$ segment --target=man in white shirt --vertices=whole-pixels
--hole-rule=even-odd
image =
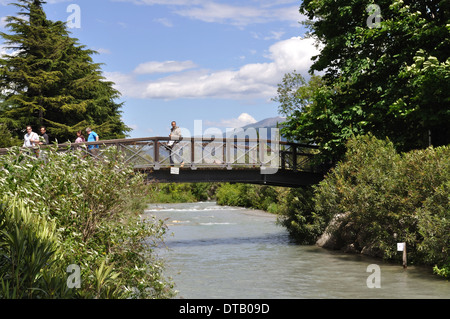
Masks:
[[[27,133],[24,136],[24,142],[23,147],[31,147],[37,145],[39,142],[39,138],[38,134],[32,131],[32,127],[31,126],[27,126],[26,131],[27,129]]]
[[[177,156],[179,158],[181,166],[182,167],[184,166],[184,162],[181,156],[176,152],[175,153],[173,147],[174,149],[175,144],[177,144],[179,139],[182,137],[181,133],[181,129],[177,126],[175,121],[172,121],[171,124],[172,127],[169,136],[171,139],[168,143],[167,145],[170,149],[170,164],[172,165],[174,164],[173,157],[173,156]]]
[[[172,121],[171,124],[172,127],[169,136],[172,139],[179,139],[181,136],[181,129],[177,126],[175,121]]]

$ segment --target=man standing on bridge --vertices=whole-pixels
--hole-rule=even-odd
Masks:
[[[181,162],[181,167],[185,166],[184,165],[184,163],[182,159],[178,154],[174,153],[173,152],[173,148],[180,138],[182,137],[180,128],[177,126],[175,121],[172,121],[171,124],[171,131],[169,135],[169,136],[171,139],[167,144],[170,149],[170,163],[172,164],[174,163],[172,157],[173,155],[177,155],[180,158]]]

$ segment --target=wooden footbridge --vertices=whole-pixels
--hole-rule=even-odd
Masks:
[[[144,172],[149,182],[181,182],[185,183],[198,182],[217,182],[248,183],[295,187],[315,184],[324,178],[324,170],[314,163],[313,159],[318,153],[318,147],[311,145],[255,138],[213,138],[195,137],[181,138],[174,141],[167,137],[148,137],[142,138],[103,140],[97,142],[73,143],[58,144],[58,150],[67,151],[78,149],[96,158],[100,158],[105,149],[112,146],[117,147],[122,153],[126,163],[132,164],[136,170]],[[0,154],[5,154],[8,149],[0,149]],[[40,149],[45,150],[45,146]]]

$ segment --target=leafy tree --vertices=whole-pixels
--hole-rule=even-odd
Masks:
[[[302,75],[294,71],[294,72],[285,74],[283,78],[282,83],[278,85],[277,93],[277,97],[273,98],[272,100],[280,103],[279,107],[279,111],[281,114],[289,116],[293,113],[311,105],[314,94],[317,89],[323,85],[323,81],[321,77],[313,75],[307,83],[305,79]]]
[[[328,86],[322,77],[313,75],[307,83],[301,74],[295,72],[286,74],[285,75],[281,84],[279,84],[277,91],[278,95],[274,100],[280,102],[279,112],[288,116],[281,130],[282,135],[288,139],[294,141],[316,143],[320,145],[321,149],[321,154],[316,158],[319,161],[336,158],[336,155],[349,137],[360,132],[355,125],[352,126],[344,125],[345,122],[351,121],[355,117],[350,117],[349,112],[339,113],[333,111],[332,98],[336,92]]]
[[[323,46],[319,55],[315,57],[310,72],[323,72],[324,84],[315,90],[307,106],[294,110],[288,118],[288,130],[299,140],[308,138],[318,143],[329,157],[340,158],[345,151],[345,141],[354,134],[371,132],[380,138],[389,137],[398,150],[405,151],[430,145],[438,146],[450,143],[450,131],[447,125],[450,121],[449,94],[450,61],[447,55],[450,49],[449,24],[450,5],[448,1],[431,0],[427,1],[400,0],[390,1],[384,0],[376,1],[375,13],[369,10],[374,1],[366,0],[304,0],[300,8],[300,12],[308,16],[310,32]],[[376,15],[381,16],[379,24],[371,24]]]
[[[6,17],[7,25],[12,34],[0,33],[5,40],[8,47],[13,53],[6,55],[0,59],[0,121],[6,124],[15,136],[22,138],[22,129],[27,125],[46,126],[49,134],[61,142],[73,139],[76,131],[91,125],[103,139],[124,137],[129,128],[125,126],[120,117],[121,104],[114,101],[121,94],[101,75],[100,64],[93,62],[92,56],[96,52],[78,44],[77,39],[71,38],[65,24],[59,20],[55,22],[48,20],[42,7],[43,0],[19,0],[19,3],[14,3],[20,10],[19,15]]]

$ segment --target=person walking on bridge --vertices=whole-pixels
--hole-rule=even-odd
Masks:
[[[40,142],[38,134],[35,132],[33,132],[32,128],[29,124],[26,128],[27,133],[24,136],[24,142],[23,147],[33,147],[39,145]],[[34,152],[37,158],[38,156],[39,158],[39,149],[35,147]]]
[[[48,145],[49,143],[49,137],[47,133],[46,134],[46,129],[43,125],[40,129],[42,139],[41,140],[39,144],[42,145]]]
[[[87,142],[95,142],[99,140],[99,137],[97,133],[93,131],[91,131],[93,130],[89,127],[86,128],[86,134],[87,132],[88,136]],[[88,150],[91,155],[95,156],[97,155],[99,146],[97,145],[88,145]]]
[[[76,138],[74,143],[81,143],[85,142],[85,140],[84,135],[83,135],[81,130],[78,130],[76,133],[77,137],[78,138]]]
[[[26,128],[27,133],[24,136],[24,142],[23,147],[30,147],[35,146],[40,143],[39,137],[37,133],[33,132],[32,128],[29,124]]]

